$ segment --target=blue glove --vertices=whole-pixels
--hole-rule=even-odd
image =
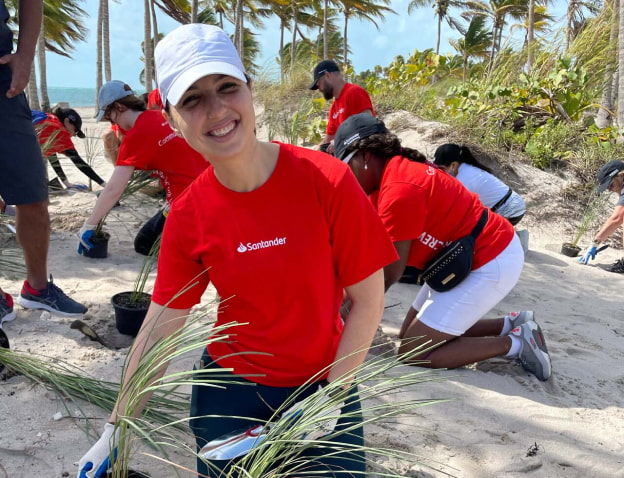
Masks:
[[[87,185],[79,183],[69,183],[67,186],[68,189],[74,189],[80,191],[89,191],[89,189]]]
[[[78,246],[77,253],[81,255],[95,246],[91,240],[95,232],[97,226],[89,224],[86,221],[78,233],[79,242]]]
[[[587,264],[591,258],[592,259],[595,260],[597,252],[598,252],[597,247],[597,246],[593,245],[595,246],[590,246],[585,253],[585,254],[578,259],[578,262],[583,264]]]
[[[115,460],[117,456],[117,443],[119,439],[119,428],[112,424],[108,423],[104,426],[104,431],[99,439],[83,457],[79,460],[78,465],[79,468],[77,478],[106,478],[108,469],[112,466],[111,460]]]

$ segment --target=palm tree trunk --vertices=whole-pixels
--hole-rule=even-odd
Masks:
[[[28,84],[27,89],[28,98],[31,109],[34,109],[41,110],[37,88],[37,83],[35,67],[34,62],[31,65],[31,71]]]
[[[100,0],[99,4],[97,21],[96,44],[96,93],[95,104],[96,102],[95,112],[98,113],[97,101],[98,97],[98,93],[103,83],[102,76],[102,52],[103,30],[103,24],[104,12],[107,6],[108,0]],[[106,4],[106,7],[103,5]]]
[[[344,67],[346,68],[348,64],[348,57],[347,59],[348,51],[348,43],[347,39],[348,25],[348,21],[349,15],[346,11],[345,13],[344,30],[343,35],[344,39],[343,52],[343,57]]]
[[[442,16],[438,15],[437,35],[436,50],[436,54],[439,55],[440,44],[441,38],[441,34]]]
[[[38,41],[37,52],[39,72],[39,86],[41,101],[41,109],[46,112],[50,111],[50,102],[47,89],[47,77],[46,58],[45,35],[43,17]]]
[[[285,76],[284,53],[284,37],[285,27],[284,20],[280,18],[280,44],[279,48],[280,64],[280,77],[282,84]]]
[[[149,3],[151,3],[152,28],[153,36],[153,42],[152,46],[155,48],[159,40],[159,36],[157,20],[156,12],[155,7],[155,3],[153,0]],[[154,66],[153,49],[152,50],[152,56],[150,59],[150,64]]]
[[[328,59],[329,55],[328,51],[329,49],[329,42],[327,30],[328,22],[328,18],[329,0],[324,0],[323,17],[323,60]]]
[[[193,0],[191,6],[191,23],[197,23],[198,17],[198,0]]]
[[[152,51],[151,28],[151,21],[150,16],[151,10],[150,5],[152,0],[144,0],[144,60],[145,82],[145,88],[148,92],[152,90],[152,72],[151,63]]]
[[[620,2],[619,8],[618,35],[618,60],[619,72],[624,71],[624,2]],[[617,111],[617,122],[620,129],[624,122],[624,76],[620,72],[619,77]],[[620,141],[624,138],[620,137]]]
[[[607,67],[604,74],[604,85],[602,93],[601,102],[602,108],[599,109],[596,117],[596,125],[600,128],[604,128],[612,125],[613,118],[611,113],[614,109],[615,100],[614,93],[616,90],[614,80],[616,76],[613,68]],[[609,43],[610,47],[613,47],[618,39],[619,11],[620,4],[619,0],[614,0],[611,6],[606,2],[605,8],[611,8],[611,25]]]
[[[297,7],[296,2],[292,2],[293,26],[292,32],[291,49],[291,60],[290,69],[292,74],[295,65],[296,53],[296,45],[297,23]]]
[[[529,73],[532,71],[534,60],[534,24],[535,4],[535,0],[530,0],[529,3],[528,15],[527,26],[527,70]]]

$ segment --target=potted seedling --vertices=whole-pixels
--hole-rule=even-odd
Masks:
[[[582,248],[578,246],[578,243],[583,236],[592,225],[596,219],[604,209],[604,207],[608,199],[608,194],[601,194],[590,200],[583,212],[574,236],[571,242],[566,242],[562,244],[561,253],[569,257],[577,257]]]
[[[108,243],[111,235],[103,229],[107,217],[110,212],[110,210],[98,223],[90,240],[93,245],[90,249],[84,249],[82,253],[85,257],[94,258],[106,258],[108,254]],[[128,197],[143,188],[152,181],[149,171],[135,170],[119,201]]]
[[[136,336],[142,324],[147,312],[151,299],[151,294],[144,292],[149,276],[153,269],[157,259],[160,245],[160,236],[153,245],[149,253],[145,258],[143,262],[134,284],[133,290],[118,293],[113,296],[111,300],[114,309],[116,322],[116,327],[119,332],[126,335]]]

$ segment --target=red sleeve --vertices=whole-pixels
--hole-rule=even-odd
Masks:
[[[334,261],[337,265],[339,278],[344,286],[352,285],[366,278],[376,271],[398,259],[397,253],[386,231],[370,201],[366,196],[351,171],[347,170],[340,182],[336,187],[336,193],[330,206],[330,223]]]
[[[369,108],[374,116],[375,114],[371,100],[368,94],[364,89],[359,87],[351,88],[350,94],[346,100],[347,115],[350,116],[361,113]]]
[[[395,242],[406,240],[412,240],[420,236],[424,229],[426,219],[425,214],[418,214],[418,209],[416,205],[423,204],[427,204],[428,200],[426,191],[421,187],[408,183],[395,183],[383,188],[379,195],[378,209],[379,215],[388,232],[392,241]]]
[[[155,303],[175,309],[187,309],[200,302],[202,296],[210,281],[208,273],[200,262],[199,258],[195,259],[187,244],[193,243],[188,236],[196,232],[189,224],[195,224],[195,219],[190,217],[182,210],[174,207],[167,217],[161,240],[161,244],[158,262],[157,274],[152,299]],[[186,291],[178,297],[174,297],[182,291]]]
[[[160,93],[158,88],[152,90],[148,95],[147,108],[150,109],[161,109],[163,108],[163,104],[162,102]]]

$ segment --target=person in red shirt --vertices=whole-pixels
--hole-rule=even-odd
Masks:
[[[399,335],[401,342],[399,353],[413,352],[430,341],[438,346],[411,357],[410,361],[422,366],[436,368],[453,368],[499,356],[518,359],[525,369],[545,381],[551,375],[551,363],[542,332],[531,311],[514,312],[504,318],[482,319],[485,314],[509,293],[519,279],[524,260],[523,250],[511,224],[501,216],[490,211],[454,177],[430,163],[416,150],[402,147],[399,138],[387,130],[383,122],[367,114],[359,114],[348,118],[340,127],[335,138],[336,156],[349,164],[364,191],[369,195],[396,248],[400,259],[385,268],[386,289],[398,280],[407,264],[423,271],[441,249],[459,238],[469,235],[482,216],[487,215],[487,222],[476,239],[471,272],[465,280],[448,291],[438,292],[424,283],[407,314]]]
[[[160,111],[145,109],[145,103],[133,93],[129,86],[120,81],[114,80],[102,86],[98,95],[99,113],[96,120],[107,120],[117,125],[126,132],[118,153],[115,168],[109,181],[100,195],[92,212],[79,232],[79,253],[92,247],[90,240],[98,223],[118,201],[135,169],[150,171],[158,177],[165,192],[165,206],[141,228],[135,239],[135,250],[139,253],[147,255],[162,231],[169,206],[196,177],[207,168],[207,163],[202,156],[190,148],[186,142],[175,134],[164,119]]]
[[[357,85],[345,81],[337,64],[331,60],[323,60],[316,65],[313,75],[315,79],[308,89],[320,91],[326,100],[334,99],[330,108],[325,135],[318,148],[329,153],[334,153],[333,139],[341,123],[352,115],[366,112],[374,116],[375,114],[370,97],[364,89]]]
[[[87,177],[103,187],[106,183],[79,155],[72,140],[73,135],[85,139],[85,135],[81,128],[82,120],[80,116],[74,109],[58,107],[50,113],[45,113],[34,109],[31,114],[34,127],[44,154],[61,182],[69,189],[88,189],[83,185],[70,183],[57,157],[57,153],[62,153],[69,158],[78,169]]]
[[[396,260],[396,253],[376,213],[347,166],[317,151],[284,144],[260,142],[255,135],[255,116],[250,82],[230,37],[222,30],[212,25],[192,24],[179,27],[159,42],[155,52],[157,78],[169,124],[211,164],[172,205],[163,233],[156,281],[151,305],[132,350],[137,350],[123,376],[132,381],[141,352],[180,330],[191,307],[198,303],[209,282],[213,284],[219,296],[228,299],[216,316],[216,325],[241,324],[218,334],[228,339],[210,344],[201,357],[206,368],[217,369],[224,387],[193,386],[190,424],[199,450],[211,440],[250,424],[269,421],[282,406],[315,394],[320,399],[337,386],[348,394],[336,427],[326,429],[332,436],[303,447],[295,462],[306,463],[288,476],[322,475],[342,478],[365,475],[362,420],[353,375],[365,357],[383,313],[383,266]],[[107,431],[79,463],[95,470],[109,456],[112,431]],[[239,476],[229,472],[237,460],[197,460],[199,476]],[[112,424],[128,413],[121,399],[109,419]],[[353,301],[344,322],[339,314],[344,292]],[[338,450],[327,442],[348,444]],[[196,280],[196,287],[185,287]],[[366,236],[366,241],[353,239]]]

